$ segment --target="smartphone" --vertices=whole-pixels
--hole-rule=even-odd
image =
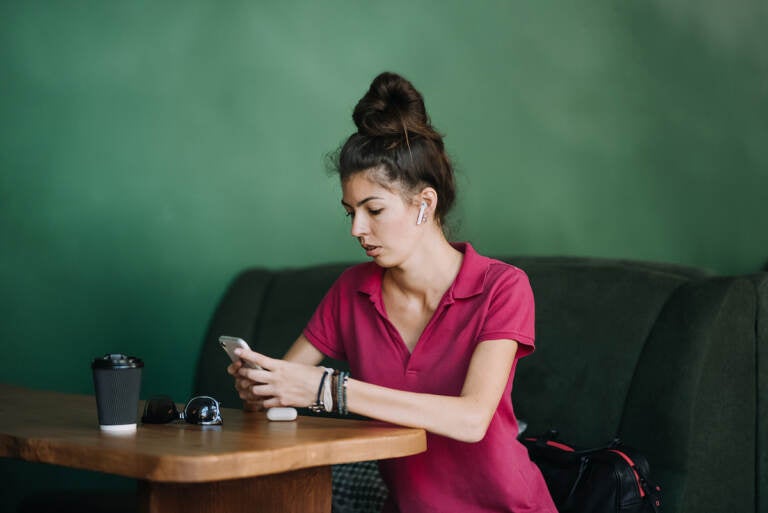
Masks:
[[[235,348],[250,349],[249,345],[242,339],[237,337],[223,335],[219,337],[219,343],[222,348],[227,354],[233,363],[241,359],[234,353]],[[243,360],[244,366],[256,369],[261,369],[261,367],[255,364],[248,363]]]

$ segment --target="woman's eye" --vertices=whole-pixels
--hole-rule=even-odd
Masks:
[[[381,209],[369,209],[368,212],[371,216],[376,216],[380,214],[383,210],[383,208]],[[354,219],[355,215],[354,211],[345,211],[345,216]]]

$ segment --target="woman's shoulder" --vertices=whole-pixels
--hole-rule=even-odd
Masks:
[[[382,268],[372,261],[352,265],[343,270],[336,281],[336,286],[346,289],[357,289],[364,288],[369,285],[378,280],[380,281]]]
[[[487,257],[489,262],[489,273],[492,273],[496,276],[505,276],[514,279],[522,279],[527,280],[528,278],[527,273],[522,269],[508,262],[495,258]]]
[[[486,282],[493,284],[497,287],[519,287],[530,288],[530,282],[527,273],[522,269],[514,265],[495,258],[489,258],[488,270],[486,276]]]
[[[472,248],[471,244],[466,244],[465,249],[465,256],[470,256],[472,267],[478,268],[484,270],[486,279],[492,283],[501,281],[504,282],[517,282],[528,283],[528,277],[526,272],[522,269],[512,264],[497,258],[482,255]]]

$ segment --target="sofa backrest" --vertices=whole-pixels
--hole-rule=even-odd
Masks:
[[[554,427],[560,430],[562,436],[577,445],[589,446],[610,441],[618,432],[625,402],[641,352],[658,316],[675,290],[701,272],[687,268],[682,273],[676,268],[610,260],[575,258],[509,258],[505,260],[525,270],[529,277],[536,301],[536,354],[519,362],[514,392],[516,415],[527,422],[532,433],[540,433]]]

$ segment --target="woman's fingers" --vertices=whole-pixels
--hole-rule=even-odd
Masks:
[[[264,398],[274,397],[275,390],[272,385],[264,384],[259,384],[250,387],[249,390],[250,394],[255,398],[259,398],[260,400],[264,400]]]
[[[245,405],[249,405],[249,411],[258,411],[264,408],[267,401],[272,401],[276,398],[271,395],[269,385],[257,385],[244,390],[240,390],[238,395]],[[275,404],[282,406],[289,406],[278,399]]]
[[[250,387],[254,386],[255,383],[253,381],[246,379],[236,379],[235,382],[235,386],[236,390],[241,391],[246,391],[250,389]]]
[[[279,407],[283,407],[285,406],[281,401],[276,398],[271,398],[266,400],[262,403],[262,407],[266,409],[268,408]]]
[[[266,397],[270,397],[274,395],[275,391],[275,387],[270,384],[255,382],[249,379],[235,379],[235,387],[241,399],[246,400],[256,400],[261,401]]]
[[[231,363],[227,368],[227,373],[235,377],[242,366],[242,361],[238,360],[238,361]]]
[[[263,405],[263,401],[244,401],[243,405],[244,411],[253,411],[257,412],[262,411],[266,408]]]
[[[271,382],[272,376],[271,372],[260,369],[253,369],[246,367],[241,367],[238,372],[236,378],[249,380],[255,383],[266,383]]]
[[[253,383],[238,383],[236,387],[239,396],[243,401],[250,402],[261,402],[266,398],[261,394],[259,394],[254,391],[254,388],[260,385],[253,385]]]
[[[279,365],[280,360],[274,359],[248,349],[238,348],[233,352],[242,360],[248,363],[254,364],[266,370],[274,370],[275,367]]]

